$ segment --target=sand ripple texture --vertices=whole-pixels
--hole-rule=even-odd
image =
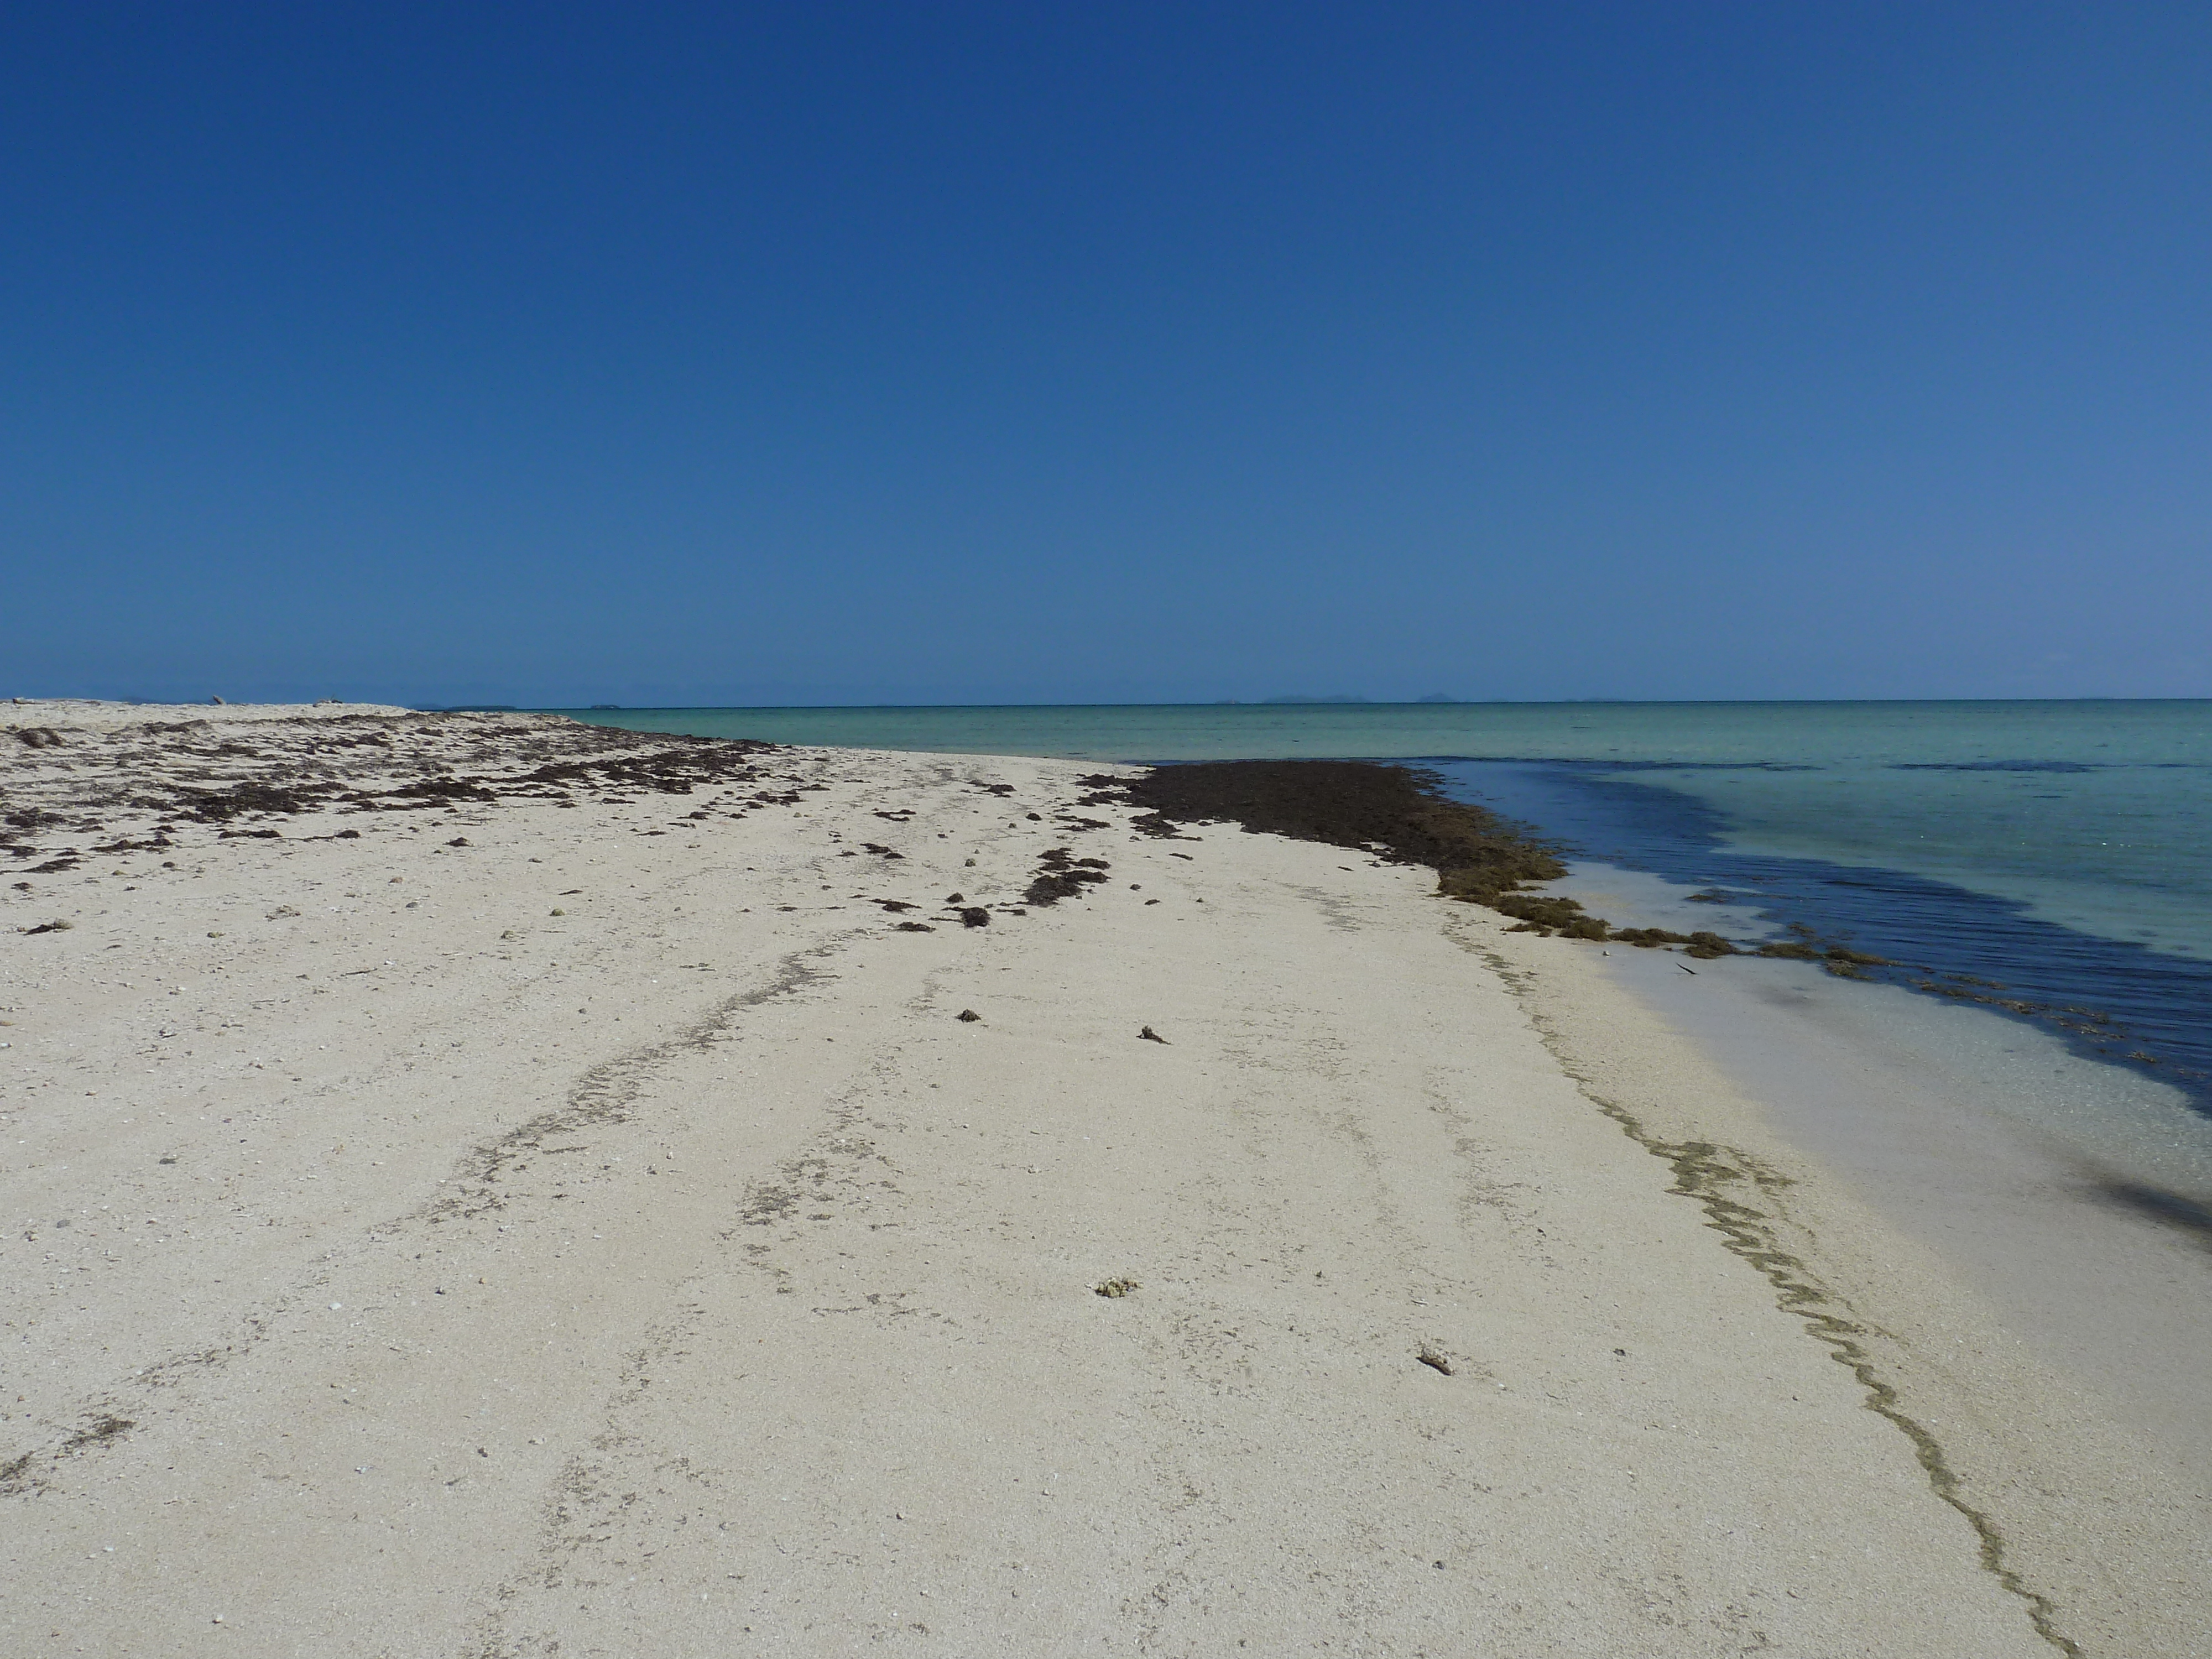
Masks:
[[[2057,1648],[1915,1449],[1657,1159],[1568,1076],[1482,940],[1504,924],[1433,898],[1428,872],[1220,826],[1146,836],[1060,763],[777,748],[590,729],[551,718],[352,709],[136,711],[17,707],[6,753],[4,1423],[0,1423],[0,1650],[21,1655],[415,1656],[918,1654],[2048,1655]]]

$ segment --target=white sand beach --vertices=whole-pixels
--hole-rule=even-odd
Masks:
[[[915,1654],[2181,1656],[2202,1651],[2206,1504],[2148,1443],[2038,1363],[1973,1291],[1794,1150],[1747,1098],[1582,949],[1435,896],[1431,872],[1224,825],[1148,836],[1069,763],[720,745],[520,715],[44,704],[0,708],[0,801],[15,848],[0,916],[0,1110],[7,1226],[0,1467],[0,1650],[23,1655],[415,1656]],[[1103,874],[1054,904],[1024,896],[1052,868]]]

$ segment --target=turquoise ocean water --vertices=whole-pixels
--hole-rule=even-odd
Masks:
[[[1717,924],[1799,924],[1899,961],[1893,981],[1957,996],[1964,988],[2026,1008],[2089,1053],[2168,1079],[2212,1109],[2212,701],[1906,702],[1218,705],[557,711],[611,726],[804,744],[1145,763],[1240,757],[1368,757],[1421,761],[1443,772],[1453,793],[1498,807],[1569,842],[1586,856],[1729,895]]]

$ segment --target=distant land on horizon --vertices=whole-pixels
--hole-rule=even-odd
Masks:
[[[1462,699],[1441,692],[1432,692],[1411,700],[1376,699],[1348,694],[1321,696],[1281,695],[1255,700],[1227,698],[1204,703],[1173,703],[1127,705],[1166,707],[1307,705],[1374,705],[1385,706],[1453,705],[1481,702],[1510,702],[1522,700],[1509,698]],[[450,712],[498,712],[515,709],[515,705],[473,703],[446,706]],[[586,705],[570,705],[592,712],[643,712],[644,705],[632,710],[629,706],[609,702],[596,702]],[[962,707],[956,704],[911,704],[882,706],[911,707]],[[1008,706],[1073,707],[1121,705],[1024,705]],[[820,705],[830,707],[871,707],[878,705]],[[1623,701],[1613,699],[1583,699],[1570,701]]]

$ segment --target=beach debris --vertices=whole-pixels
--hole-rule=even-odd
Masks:
[[[980,907],[970,906],[959,909],[958,915],[963,926],[972,928],[988,927],[990,922],[989,912]]]
[[[64,919],[58,919],[54,921],[24,929],[23,933],[28,936],[70,930],[75,927],[73,921]]]
[[[902,921],[896,924],[894,930],[912,933],[925,933],[935,931],[933,927],[927,924],[915,921]]]
[[[1756,953],[1763,957],[1808,961],[1825,961],[1849,967],[1894,965],[1889,959],[1850,949],[1840,945],[1821,945],[1813,930],[1801,923],[1791,923],[1787,930],[1796,937],[1788,939],[1769,941],[1759,945]]]
[[[1889,959],[1875,955],[1852,951],[1839,945],[1831,945],[1824,953],[1828,962],[1862,966],[1893,966]]]
[[[965,900],[964,893],[956,892],[946,896],[945,902],[951,905],[957,905],[963,903]]]
[[[50,728],[40,727],[15,728],[14,734],[21,743],[33,749],[65,746],[60,735]]]
[[[982,1017],[973,1009],[963,1009],[955,1017],[960,1023],[980,1023]]]
[[[1793,924],[1790,930],[1801,936],[1791,939],[1769,941],[1758,946],[1758,956],[1818,963],[1828,973],[1841,977],[1863,980],[1871,977],[1862,970],[1868,967],[1896,965],[1889,959],[1838,945],[1820,946],[1802,924]]]
[[[1025,902],[1035,906],[1048,906],[1064,898],[1079,896],[1086,886],[1107,881],[1108,861],[1095,858],[1074,858],[1067,848],[1052,848],[1040,855],[1040,869],[1024,892]]]
[[[467,848],[472,844],[464,836],[458,836],[445,843],[449,848]]]
[[[1430,1344],[1424,1343],[1416,1353],[1417,1362],[1448,1376],[1455,1374],[1455,1369],[1449,1358]]]
[[[567,914],[565,909],[557,907],[552,908],[549,911],[550,915],[557,917],[563,916]]]
[[[1674,964],[1684,973],[1695,975],[1696,970],[1690,969],[1685,963],[1678,963]]]
[[[1145,1040],[1167,1046],[1168,1040],[1159,1036],[1150,1025],[1146,1024],[1141,1027],[1139,1036],[1139,1040]]]
[[[1601,941],[1613,935],[1604,920],[1586,915],[1578,901],[1561,895],[1493,894],[1486,902],[1488,907],[1517,920],[1519,925],[1509,930]],[[1448,885],[1443,890],[1453,891]]]
[[[1094,1287],[1094,1294],[1103,1298],[1116,1299],[1126,1297],[1142,1287],[1137,1280],[1125,1277],[1109,1278]]]

